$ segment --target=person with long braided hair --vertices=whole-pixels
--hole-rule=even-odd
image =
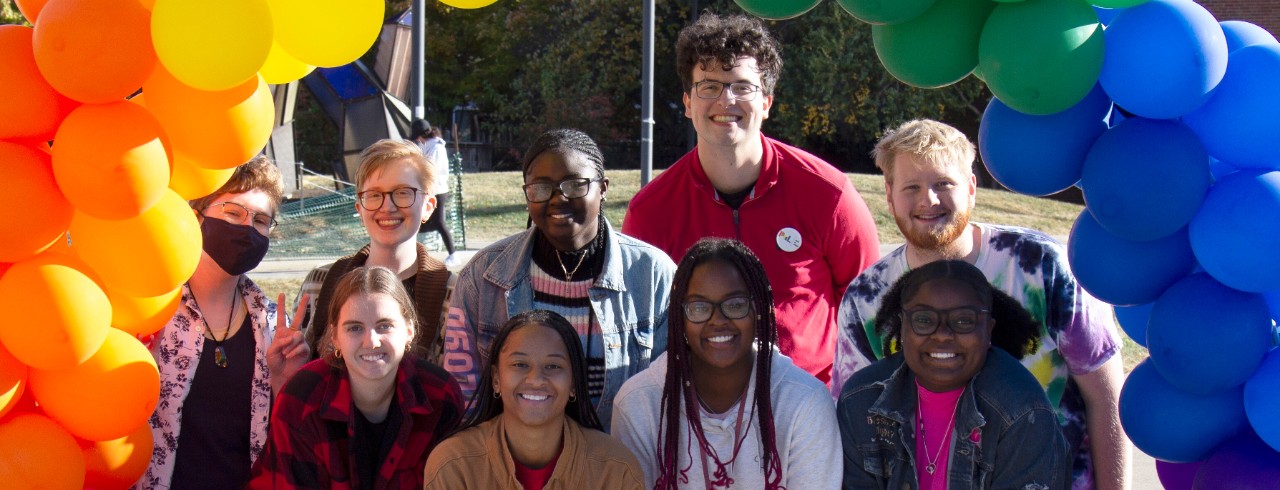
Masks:
[[[476,392],[481,368],[494,360],[484,357],[500,327],[511,316],[533,309],[547,309],[566,317],[578,333],[588,368],[586,392],[581,394],[591,400],[607,427],[614,396],[625,380],[648,366],[652,357],[665,350],[668,296],[675,265],[660,249],[614,231],[602,212],[610,182],[604,174],[604,156],[597,145],[585,132],[561,128],[540,135],[525,154],[523,166],[524,192],[531,228],[484,247],[460,272],[446,322],[442,366],[455,376],[467,397]]]
[[[722,239],[703,239],[690,248],[678,266],[668,311],[673,325],[681,326],[669,330],[668,351],[653,362],[649,368],[624,384],[615,401],[612,432],[638,456],[648,488],[671,489],[686,487],[706,488],[817,489],[840,488],[840,455],[833,450],[839,443],[833,403],[825,385],[776,350],[778,336],[771,289],[759,259],[741,241]]]

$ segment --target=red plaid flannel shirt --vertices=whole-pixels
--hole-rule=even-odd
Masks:
[[[249,488],[305,489],[347,489],[368,487],[360,481],[351,448],[355,425],[350,385],[345,370],[332,368],[321,359],[307,364],[292,377],[275,401],[266,449],[254,466]],[[407,358],[401,362],[396,375],[396,398],[403,418],[396,441],[377,473],[377,479],[371,489],[419,489],[423,487],[423,471],[428,454],[445,436],[457,427],[463,414],[463,400],[457,382],[442,369],[424,360]]]

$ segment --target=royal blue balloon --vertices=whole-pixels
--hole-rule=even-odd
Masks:
[[[1263,28],[1254,24],[1245,21],[1233,20],[1219,22],[1224,33],[1229,52],[1233,52],[1240,48],[1253,45],[1266,44],[1276,44],[1277,40],[1273,35]]]
[[[1236,388],[1248,380],[1261,363],[1270,345],[1271,318],[1267,304],[1260,294],[1243,292],[1226,287],[1206,274],[1193,274],[1170,286],[1154,304],[1147,327],[1147,345],[1152,363],[1166,380],[1180,389],[1195,394],[1209,394]],[[1213,352],[1206,351],[1206,346],[1213,346]]]
[[[1124,239],[1138,241],[1153,240],[1170,234],[1185,226],[1195,214],[1210,184],[1208,156],[1195,134],[1181,123],[1141,118],[1131,118],[1110,129],[1097,139],[1086,158],[1080,183],[1087,208],[1106,230]]]
[[[1280,290],[1275,290],[1262,293],[1265,300],[1266,300],[1272,316],[1272,319],[1280,322],[1280,296]]]
[[[1119,324],[1126,335],[1136,343],[1146,348],[1146,331],[1151,311],[1154,305],[1151,303],[1146,304],[1129,306],[1118,306],[1114,308],[1115,315]]]
[[[1244,413],[1242,389],[1238,388],[1206,396],[1190,394],[1171,385],[1156,370],[1148,359],[1139,364],[1126,379],[1119,398],[1119,414],[1125,433],[1139,450],[1161,460],[1183,463],[1199,461],[1210,455],[1215,447],[1235,434],[1247,424]],[[1204,352],[1208,357],[1216,353]]]
[[[1094,6],[1093,8],[1098,17],[1099,22],[1105,26],[1109,26],[1114,19],[1123,9],[1107,8]]]
[[[1226,75],[1211,98],[1198,110],[1187,115],[1183,121],[1198,134],[1211,155],[1240,168],[1280,169],[1280,151],[1276,144],[1280,139],[1280,77],[1280,44],[1272,43],[1243,47],[1232,53]]]
[[[1249,422],[1255,432],[1275,451],[1280,451],[1280,350],[1272,350],[1266,357],[1261,365],[1246,384],[1244,390],[1244,405]]]
[[[1210,160],[1210,169],[1213,180],[1215,182],[1220,180],[1228,175],[1240,170],[1238,167],[1211,157]]]
[[[1280,486],[1280,453],[1266,444],[1252,431],[1244,430],[1239,434],[1227,441],[1214,451],[1201,465],[1196,475],[1192,486],[1192,490],[1273,490]]]
[[[1185,229],[1180,229],[1169,235],[1150,241],[1133,241],[1118,237],[1102,228],[1087,210],[1081,213],[1073,225],[1068,246],[1068,258],[1072,271],[1082,287],[1097,298],[1114,305],[1136,305],[1154,302],[1170,286],[1190,273],[1196,262]]]
[[[1199,211],[1188,227],[1192,247],[1199,262],[1209,274],[1228,286],[1245,291],[1264,292],[1280,289],[1280,191],[1280,171],[1241,170],[1223,177],[1210,188]]]
[[[1223,32],[1212,14],[1196,3],[1184,0],[1152,0],[1120,12],[1106,30],[1106,53],[1099,80],[1114,102],[1136,115],[1158,119],[1176,118],[1191,112],[1204,103],[1222,78],[1227,66],[1227,47]]]
[[[1039,116],[1020,113],[994,97],[984,111],[978,137],[979,149],[984,163],[995,178],[1003,185],[1016,192],[1039,196],[1052,194],[1073,186],[1080,178],[1086,155],[1099,136],[1107,129],[1106,118],[1112,104],[1100,87],[1096,86],[1085,98],[1067,110],[1051,115]]]

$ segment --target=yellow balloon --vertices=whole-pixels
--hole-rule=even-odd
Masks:
[[[496,2],[496,0],[439,0],[443,3],[453,7],[467,9],[475,9],[484,7],[492,4]]]
[[[173,168],[169,188],[175,191],[183,198],[189,200],[195,200],[213,193],[229,180],[236,168],[218,169],[210,169],[200,165],[193,159],[182,153],[175,153],[173,157]]]
[[[143,85],[146,107],[161,124],[173,154],[184,154],[192,158],[196,164],[207,168],[224,169],[237,167],[262,151],[271,136],[274,125],[275,106],[269,86],[257,75],[228,90],[216,91],[198,90],[182,83],[162,67],[157,67],[148,81]]]
[[[141,424],[145,424],[158,402],[160,382],[155,360],[148,350],[133,336],[115,329],[110,329],[100,350],[84,362],[71,368],[54,370],[33,369],[30,374],[30,389],[46,414],[75,436],[94,441],[107,441],[128,436]]]
[[[151,21],[151,33],[158,59],[169,72],[184,84],[198,89],[210,91],[226,90],[241,84],[253,77],[267,59],[273,36],[272,16],[265,0],[154,0]]]
[[[298,80],[310,73],[315,67],[299,61],[291,56],[281,48],[277,42],[273,41],[270,53],[259,73],[267,84],[283,84]]]
[[[15,358],[33,368],[48,369],[67,368],[82,363],[99,350],[110,328],[111,306],[106,294],[92,279],[75,267],[75,259],[65,255],[47,252],[33,258],[17,263],[0,278],[0,340]]]
[[[384,21],[385,5],[384,0],[269,0],[271,12],[275,22],[275,41],[290,55],[301,62],[322,67],[334,67],[344,65],[354,61],[367,52],[376,40]]]
[[[165,194],[157,204],[137,217],[124,220],[112,221],[98,219],[78,211],[73,218],[70,231],[74,249],[79,257],[88,264],[110,290],[136,297],[152,297],[169,293],[190,278],[199,262],[202,249],[202,234],[194,212],[179,195],[171,190],[166,190]]]

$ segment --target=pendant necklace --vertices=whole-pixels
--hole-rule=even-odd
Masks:
[[[228,358],[223,344],[229,336],[232,327],[232,323],[237,304],[239,303],[240,291],[238,282],[233,294],[227,323],[227,327],[221,340],[218,340],[210,328],[210,337],[213,342],[215,347],[214,354],[214,361],[217,366],[225,369],[228,365]],[[206,321],[206,327],[208,326]]]
[[[554,250],[557,261],[565,276],[565,281],[572,281],[572,277],[580,268],[583,264],[588,253],[584,250],[578,261],[577,265],[570,272],[566,267],[561,257],[561,252],[558,250]]]
[[[920,422],[920,428],[921,442],[925,449],[925,456],[927,464],[925,468],[926,472],[931,475],[935,473],[936,469],[936,463],[939,459],[947,438],[946,435],[950,433],[954,423],[956,410],[953,408],[951,418],[940,442],[939,447],[932,458],[929,457],[927,440],[925,437],[925,429],[924,418],[922,412],[921,404],[917,404],[917,411]]]

